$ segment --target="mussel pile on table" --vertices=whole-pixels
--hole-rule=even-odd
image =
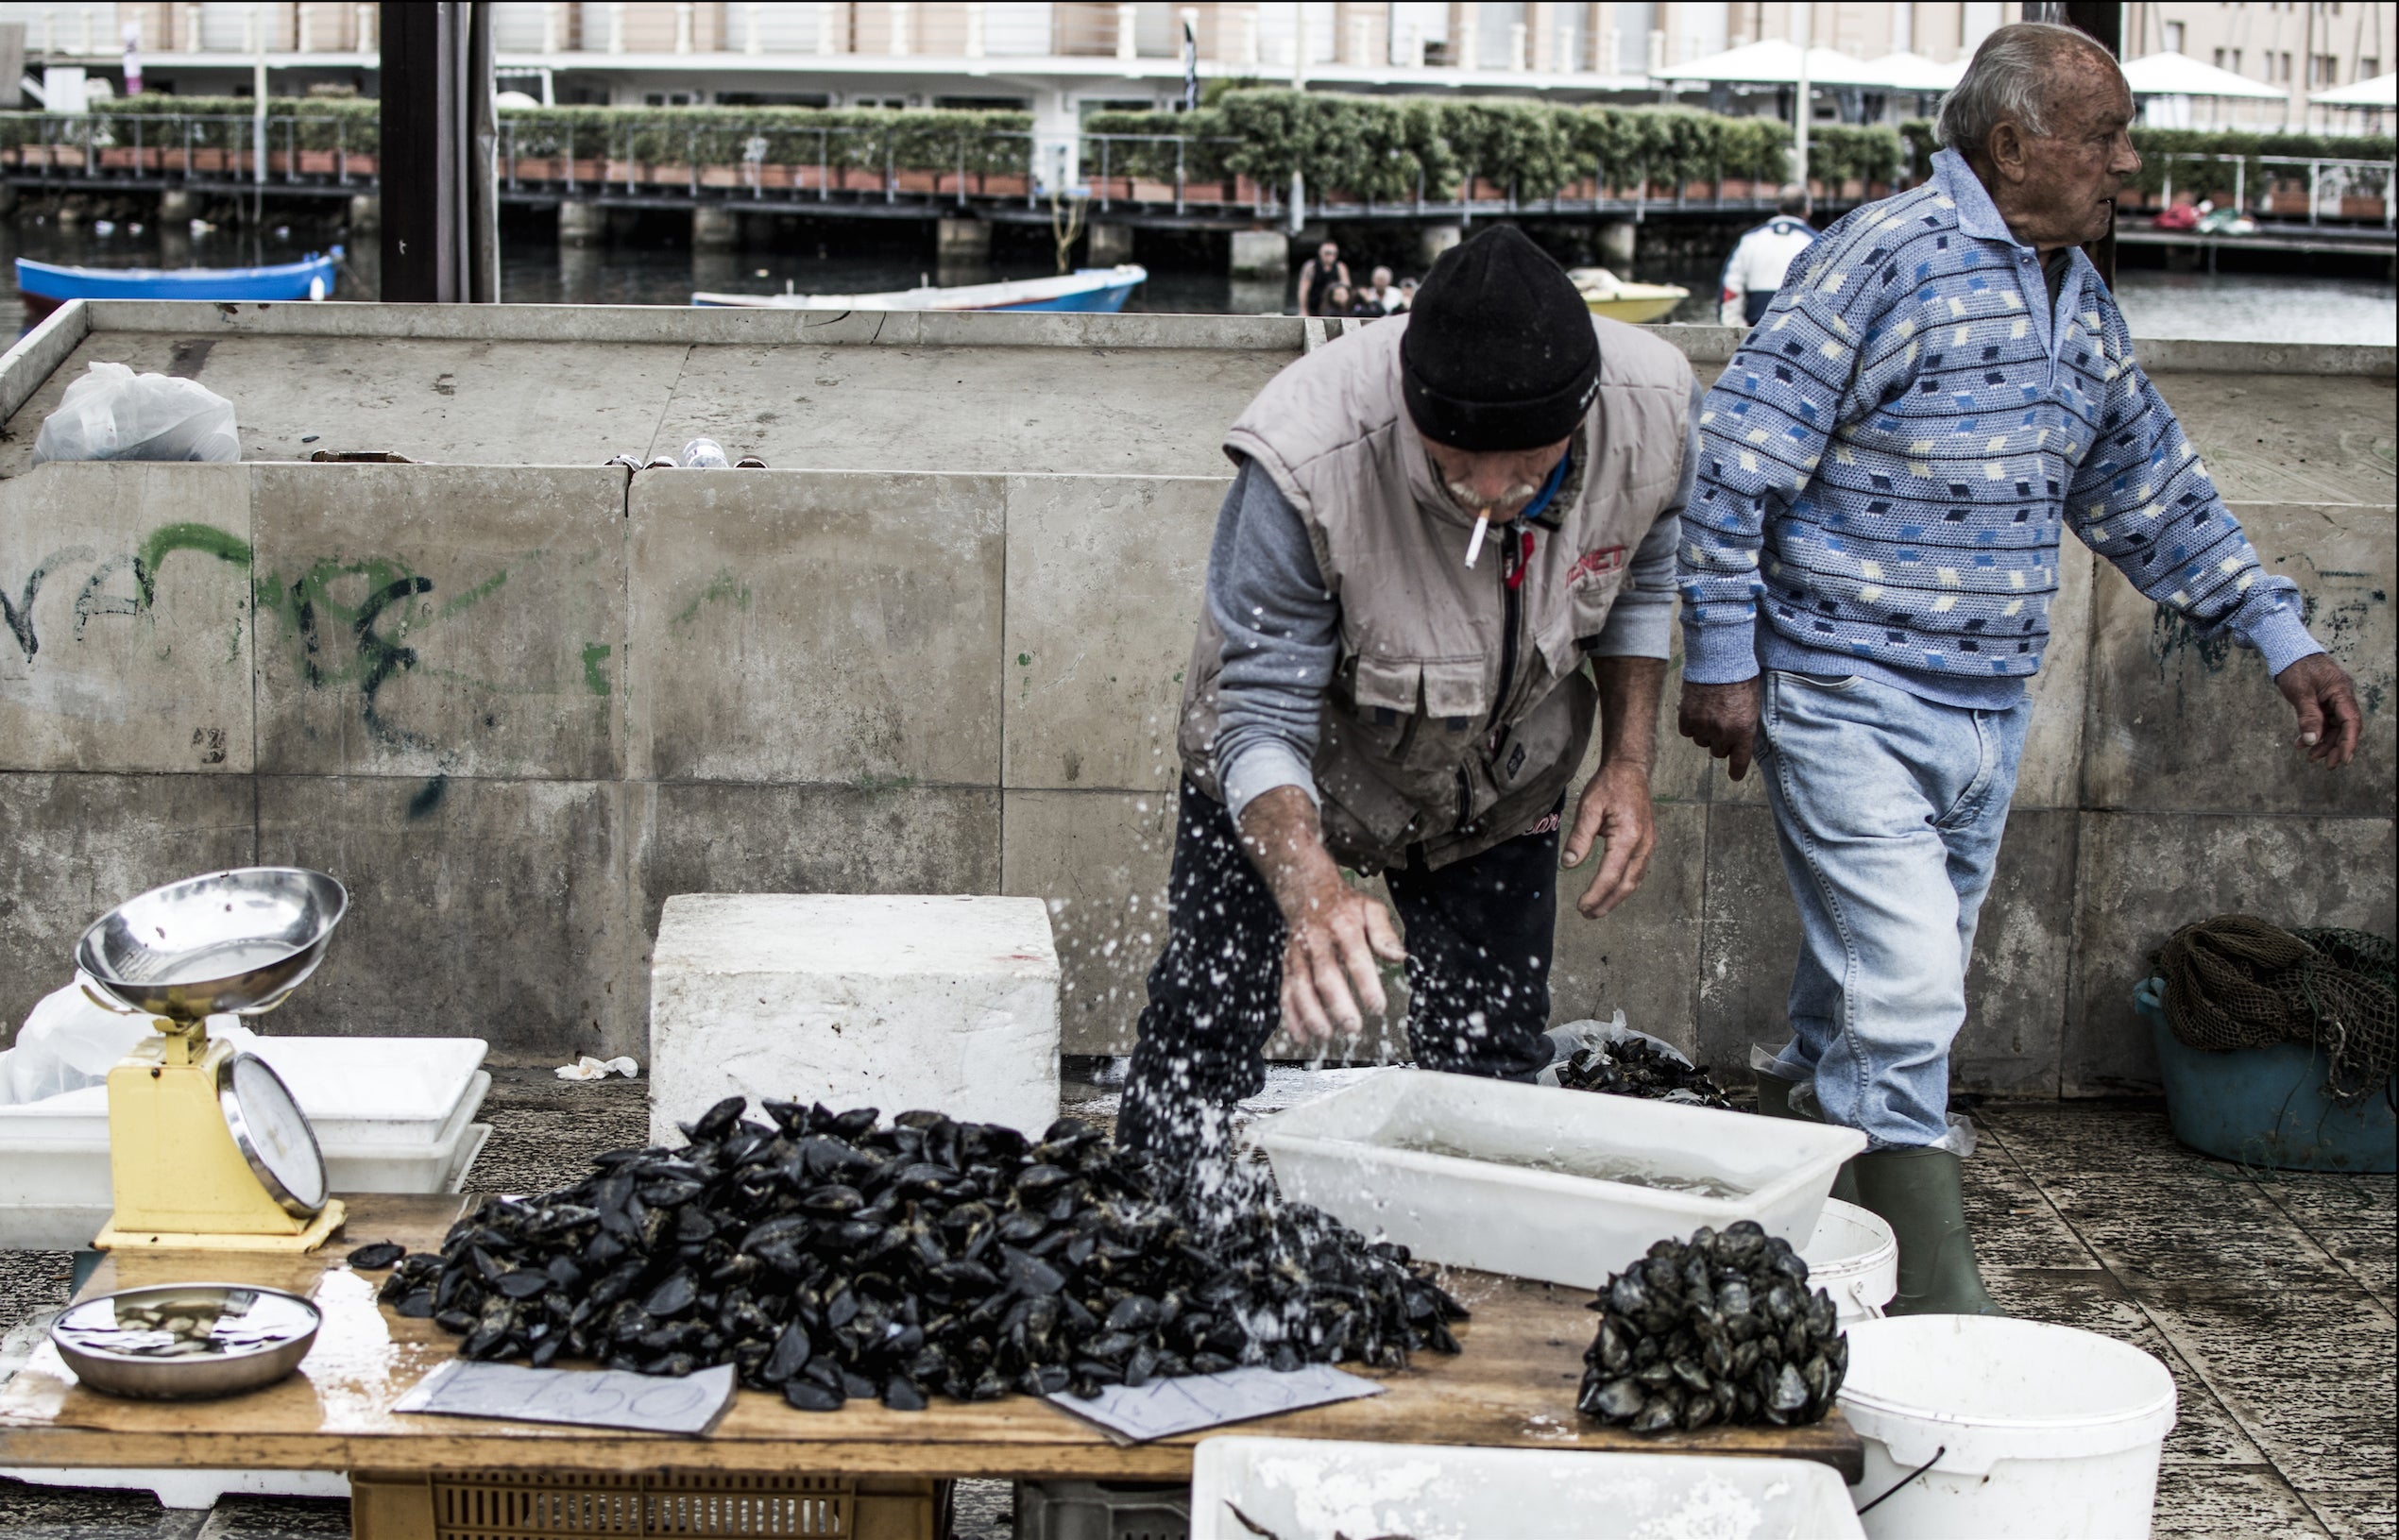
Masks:
[[[1720,1232],[1703,1227],[1687,1241],[1659,1240],[1641,1261],[1609,1278],[1589,1309],[1602,1313],[1594,1340],[1588,1349],[1578,1405],[1582,1413],[1639,1433],[1698,1430],[1712,1423],[1794,1425],[1817,1421],[1831,1407],[1846,1372],[1849,1348],[1829,1295],[1808,1289],[1808,1266],[1789,1244],[1750,1221],[1739,1221]]]
[[[1240,1202],[1203,1206],[1176,1198],[1144,1157],[1117,1149],[1089,1124],[1062,1118],[1035,1143],[1012,1129],[910,1111],[878,1129],[876,1111],[766,1101],[773,1125],[743,1120],[738,1096],[685,1126],[687,1145],[609,1152],[581,1182],[536,1197],[487,1199],[450,1231],[440,1253],[403,1256],[381,1292],[401,1315],[429,1317],[461,1336],[468,1359],[593,1359],[609,1368],[674,1376],[729,1362],[752,1388],[778,1389],[801,1410],[834,1410],[855,1396],[914,1411],[933,1393],[979,1401],[1011,1393],[1097,1395],[1101,1387],[1261,1363],[1287,1372],[1312,1361],[1399,1367],[1415,1349],[1458,1350],[1448,1326],[1466,1312],[1392,1244],[1370,1244],[1318,1210],[1252,1192]]]
[[[1729,1110],[1733,1105],[1704,1069],[1685,1063],[1654,1044],[1634,1037],[1623,1041],[1580,1049],[1557,1067],[1558,1082],[1564,1088],[1697,1105]]]

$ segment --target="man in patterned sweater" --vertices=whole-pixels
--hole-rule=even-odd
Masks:
[[[2055,591],[2062,523],[2152,599],[2206,635],[2229,634],[2264,655],[2312,760],[2338,767],[2353,754],[2361,721],[2350,680],[2306,632],[2292,584],[2266,574],[2165,403],[2134,361],[2127,326],[2081,245],[2108,231],[2115,196],[2140,163],[2126,135],[2133,102],[2113,59],[2082,32],[2025,23],[1991,33],[1944,107],[1931,180],[1845,217],[1802,257],[1703,405],[1701,454],[1679,555],[1686,659],[1678,726],[1742,778],[1756,749],[1804,935],[1788,1005],[1793,1037],[1761,1087],[1761,1110],[1822,1118],[1866,1132],[1870,1148],[1844,1175],[1899,1235],[1899,1312],[1996,1312],[1974,1262],[1947,1124],[1949,1047],[1965,1016],[1965,970],[2003,829]]]

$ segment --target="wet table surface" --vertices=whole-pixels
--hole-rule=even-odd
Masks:
[[[259,1392],[211,1402],[139,1402],[84,1389],[46,1343],[0,1393],[0,1465],[246,1467],[406,1472],[473,1467],[629,1472],[669,1468],[909,1476],[1186,1480],[1199,1433],[1125,1448],[1045,1403],[1022,1396],[901,1413],[858,1400],[834,1414],[794,1412],[777,1396],[745,1390],[711,1435],[690,1438],[397,1413],[392,1406],[453,1351],[456,1340],[432,1322],[396,1317],[373,1297],[383,1275],[352,1272],[342,1254],[371,1240],[433,1250],[467,1201],[453,1196],[350,1195],[347,1230],[320,1255],[135,1253],[107,1258],[79,1297],[160,1282],[229,1281],[274,1286],[312,1297],[325,1315],[318,1340],[296,1375]],[[1384,1395],[1243,1423],[1238,1430],[1261,1435],[1470,1446],[1804,1458],[1829,1464],[1853,1481],[1863,1471],[1860,1439],[1839,1415],[1802,1429],[1723,1428],[1643,1439],[1594,1425],[1573,1409],[1591,1319],[1577,1290],[1461,1272],[1444,1280],[1474,1314],[1457,1329],[1462,1355],[1416,1354],[1408,1370],[1365,1374],[1385,1383]]]

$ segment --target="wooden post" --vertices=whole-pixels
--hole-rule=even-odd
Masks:
[[[492,39],[485,12],[454,0],[383,5],[380,21],[383,86],[378,170],[383,197],[383,300],[399,302],[492,302],[498,299],[496,115],[492,107]]]

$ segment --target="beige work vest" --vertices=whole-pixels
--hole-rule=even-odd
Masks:
[[[1259,394],[1226,435],[1226,452],[1267,472],[1303,519],[1325,584],[1339,604],[1339,652],[1313,764],[1326,843],[1337,859],[1366,872],[1404,864],[1417,844],[1429,867],[1462,859],[1522,833],[1550,810],[1580,764],[1593,721],[1597,695],[1576,642],[1599,635],[1635,553],[1681,478],[1693,373],[1675,347],[1632,327],[1594,317],[1602,360],[1599,393],[1572,447],[1568,474],[1543,516],[1557,525],[1494,526],[1474,570],[1462,565],[1472,524],[1439,489],[1402,398],[1399,353],[1406,318],[1395,317],[1347,334],[1285,368]],[[1183,694],[1178,746],[1186,774],[1211,796],[1222,796],[1214,761],[1223,636],[1204,609]]]

